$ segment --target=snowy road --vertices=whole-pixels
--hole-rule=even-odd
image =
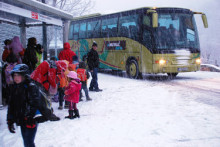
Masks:
[[[220,73],[202,72],[195,73],[189,73],[179,74],[176,79],[170,80],[165,75],[156,76],[144,76],[144,80],[135,80],[107,74],[99,74],[99,82],[100,88],[104,88],[103,92],[89,92],[94,101],[88,102],[84,101],[79,103],[78,106],[82,118],[75,120],[68,120],[63,118],[68,114],[67,110],[57,110],[58,104],[53,102],[55,113],[63,120],[56,122],[47,122],[39,125],[35,142],[37,147],[129,147],[220,147]],[[5,123],[6,109],[0,111],[0,144],[4,147],[18,147],[22,146],[22,142],[19,127],[16,128],[17,134],[10,134]]]

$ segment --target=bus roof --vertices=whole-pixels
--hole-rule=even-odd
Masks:
[[[144,9],[151,9],[155,10],[160,9],[158,10],[169,9],[179,9],[191,11],[190,9],[177,7],[142,7],[140,8],[127,10],[116,12],[111,13],[107,14],[96,13],[82,16],[78,17],[74,17],[72,21],[81,20],[91,18],[97,17],[101,16],[112,15],[120,13],[132,11]]]

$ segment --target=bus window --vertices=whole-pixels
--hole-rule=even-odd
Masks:
[[[79,38],[86,38],[86,23],[81,23],[80,25],[79,34]]]
[[[69,31],[69,40],[73,40],[73,26],[74,28],[73,23],[71,23]]]
[[[88,22],[87,27],[87,34],[88,38],[92,38],[95,37],[93,38],[100,37],[100,33],[101,21],[97,21],[99,20],[95,21]]]
[[[144,16],[143,19],[143,24],[149,27],[150,27],[150,17],[148,16]]]
[[[118,17],[114,17],[116,18],[111,18],[103,19],[102,22],[102,37],[113,37],[117,36],[117,27]]]
[[[152,47],[152,43],[151,32],[149,30],[145,29],[144,28],[143,37],[143,43],[148,49],[152,49],[153,45]]]
[[[79,37],[79,24],[74,24],[74,31],[73,36],[74,40],[77,40]]]
[[[129,16],[124,16],[120,17],[119,22],[119,36],[121,36],[131,38],[135,40],[139,39],[138,38],[139,25],[138,24],[138,15],[131,15]]]
[[[192,48],[199,48],[199,44],[197,31],[194,19],[191,14],[168,13],[159,13],[158,19],[159,25],[155,30],[154,37],[155,35],[155,44],[157,49],[173,49]]]

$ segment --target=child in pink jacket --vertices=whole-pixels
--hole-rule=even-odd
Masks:
[[[64,117],[66,118],[73,119],[77,117],[79,118],[80,117],[79,112],[76,105],[79,101],[80,92],[81,86],[80,80],[77,76],[77,73],[73,71],[70,71],[67,76],[68,78],[69,83],[67,87],[65,89],[65,96],[64,98],[65,100],[70,102],[69,107],[69,116]],[[74,113],[75,115],[72,114]]]

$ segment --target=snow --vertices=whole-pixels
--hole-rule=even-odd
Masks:
[[[53,103],[55,114],[62,118],[56,122],[47,122],[39,124],[35,142],[36,146],[43,147],[134,147],[187,147],[220,147],[220,102],[219,98],[220,92],[220,73],[214,72],[194,72],[192,73],[183,73],[178,75],[176,79],[170,80],[164,75],[145,75],[143,80],[135,80],[108,74],[99,73],[99,87],[104,90],[101,92],[90,92],[90,97],[94,99],[88,102],[84,101],[77,104],[81,117],[78,119],[71,120],[63,118],[68,114],[68,109],[60,110],[57,109],[59,103]],[[16,134],[9,133],[6,123],[7,106],[2,110],[0,110],[0,142],[2,147],[22,147],[23,145],[19,127],[16,127]]]

